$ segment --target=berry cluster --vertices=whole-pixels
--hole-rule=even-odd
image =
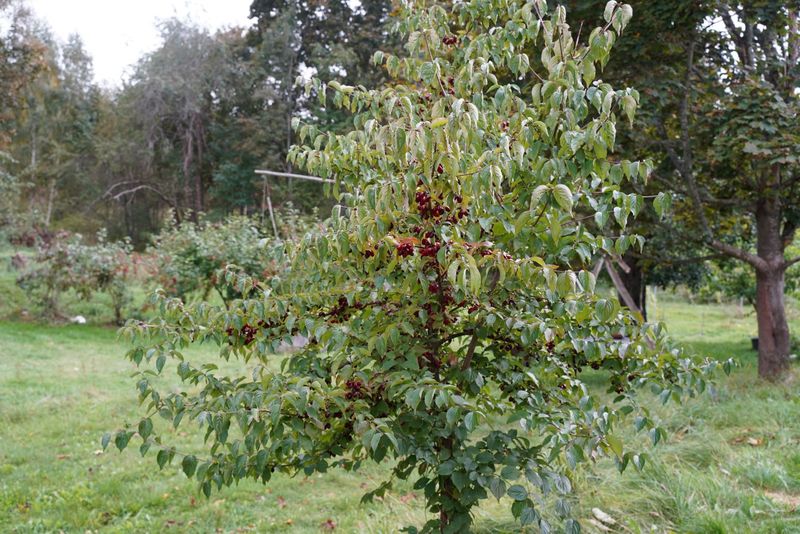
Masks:
[[[418,210],[423,219],[440,218],[449,208],[442,206],[439,202],[434,202],[429,193],[423,190],[420,190],[416,193],[415,198]],[[442,170],[438,172],[443,172],[443,168]],[[439,166],[441,169],[441,164]]]
[[[396,249],[399,256],[404,257],[410,256],[414,254],[415,248],[413,242],[409,241],[403,241],[397,245]]]
[[[442,43],[447,46],[453,46],[457,44],[459,40],[457,36],[449,35],[442,38]]]
[[[441,247],[441,244],[435,240],[435,233],[432,231],[428,231],[425,235],[421,241],[421,245],[420,252],[421,256],[426,257],[435,257]]]
[[[259,330],[257,327],[252,326],[249,324],[245,324],[238,332],[238,336],[242,338],[245,345],[251,344],[254,340]],[[226,330],[227,335],[230,337],[234,337],[237,333],[234,329],[229,327]]]
[[[354,378],[347,381],[345,385],[346,389],[345,398],[348,400],[352,400],[364,398],[366,391],[364,383],[360,379]]]

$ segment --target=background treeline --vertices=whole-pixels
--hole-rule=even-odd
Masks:
[[[90,234],[107,227],[110,239],[129,237],[140,250],[170,216],[177,222],[187,219],[195,221],[203,211],[217,218],[233,213],[260,215],[264,208],[264,183],[253,172],[257,167],[292,172],[285,155],[293,142],[291,118],[299,115],[335,130],[347,119],[341,112],[321,108],[295,85],[296,77],[312,75],[371,86],[381,83],[381,73],[369,63],[374,50],[393,45],[386,26],[390,11],[390,1],[370,1],[357,6],[344,0],[324,2],[254,1],[251,8],[252,26],[211,32],[187,22],[171,19],[161,24],[161,47],[141,58],[120,88],[101,88],[94,82],[91,59],[77,35],[62,43],[20,2],[0,0],[5,31],[0,36],[0,150],[3,154],[4,218],[9,219],[13,208],[20,233],[36,229],[63,229]],[[278,207],[290,201],[304,212],[316,207],[329,212],[319,185],[276,179],[270,185],[272,200]]]

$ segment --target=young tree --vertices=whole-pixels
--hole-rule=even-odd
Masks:
[[[628,413],[658,441],[664,434],[635,399],[635,388],[649,383],[665,402],[703,389],[710,363],[700,366],[677,350],[668,348],[661,328],[638,322],[616,302],[595,294],[592,272],[572,269],[601,252],[621,254],[640,240],[624,234],[627,220],[644,206],[640,197],[619,193],[622,181],[646,179],[649,167],[641,162],[611,161],[617,115],[633,116],[638,93],[593,80],[631,15],[630,6],[608,2],[604,25],[575,40],[562,7],[548,13],[545,1],[495,0],[456,3],[449,12],[435,2],[407,2],[400,13],[400,29],[408,35],[408,58],[375,54],[395,81],[382,90],[313,81],[309,86],[323,101],[355,112],[355,130],[345,134],[322,133],[312,124],[297,125],[302,143],[290,153],[292,163],[337,181],[332,190],[347,207],[347,217],[334,220],[329,230],[289,249],[289,268],[266,280],[226,273],[244,296],[225,307],[186,303],[157,294],[158,321],[129,323],[124,331],[135,343],[128,356],[138,364],[152,363],[160,374],[173,359],[186,386],[182,392],[160,392],[150,370],[140,373],[137,390],[149,413],[136,427],[119,430],[112,439],[120,450],[138,433],[143,454],[155,447],[162,467],[180,453],[162,437],[151,416],[159,414],[176,426],[190,420],[205,426],[210,456],[183,455],[182,466],[187,475],[196,477],[205,493],[247,477],[268,481],[274,472],[323,472],[332,467],[356,470],[365,462],[392,458],[391,477],[365,497],[384,494],[393,479],[413,479],[434,516],[423,531],[464,532],[470,528],[473,508],[490,495],[511,497],[511,512],[523,523],[551,529],[535,504],[538,495],[570,493],[569,471],[585,459],[610,455],[623,470],[630,462],[641,468],[645,456],[623,446],[617,431]],[[230,378],[191,361],[182,349],[197,342],[219,343],[222,357],[250,362],[248,373]],[[583,368],[603,369],[614,399],[609,404],[594,396],[580,378]],[[298,332],[309,339],[309,344],[274,367],[274,351]],[[498,73],[541,80],[524,94],[515,83],[498,83]],[[579,206],[601,221],[604,235],[590,233],[576,214]],[[526,49],[535,50],[543,66],[534,72]],[[566,519],[570,503],[559,497],[555,510]],[[565,519],[567,531],[578,532],[577,522]]]

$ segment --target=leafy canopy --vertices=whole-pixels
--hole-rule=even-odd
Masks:
[[[641,323],[613,301],[596,294],[593,274],[580,268],[597,254],[621,254],[641,240],[624,234],[627,220],[645,207],[640,196],[620,193],[621,183],[646,179],[647,163],[612,160],[618,114],[632,118],[639,95],[633,89],[617,90],[595,78],[632,13],[630,7],[609,2],[604,25],[575,40],[562,7],[549,12],[545,1],[476,0],[455,4],[449,13],[437,3],[409,2],[400,12],[400,30],[408,35],[408,57],[374,54],[395,81],[379,90],[313,81],[308,86],[325,103],[353,111],[355,130],[343,135],[319,132],[313,125],[297,123],[302,143],[289,154],[293,164],[336,180],[331,191],[347,209],[321,234],[307,235],[297,247],[285,246],[291,265],[279,275],[260,280],[228,270],[226,275],[243,295],[225,307],[186,303],[157,294],[160,317],[152,323],[130,323],[124,331],[135,343],[128,356],[138,364],[151,363],[159,374],[174,362],[186,388],[176,392],[160,392],[149,369],[141,372],[137,386],[149,416],[112,436],[120,450],[138,433],[143,454],[156,447],[159,467],[182,453],[162,440],[152,416],[158,414],[176,427],[189,421],[205,426],[208,456],[183,455],[182,467],[206,492],[248,477],[268,481],[275,471],[311,474],[337,467],[355,471],[366,461],[389,462],[392,478],[412,479],[435,516],[423,529],[462,532],[470,527],[472,507],[490,495],[510,497],[515,518],[550,530],[538,507],[539,495],[556,495],[556,509],[572,532],[579,527],[569,517],[570,470],[583,460],[610,455],[623,470],[630,462],[641,468],[646,457],[625,447],[616,430],[627,414],[657,442],[664,433],[635,401],[634,388],[649,383],[665,402],[705,388],[710,362],[701,366],[668,346],[660,327]],[[241,376],[223,376],[214,365],[197,365],[182,351],[192,343],[218,343],[223,359],[239,358],[249,366]],[[602,370],[615,397],[610,404],[594,396],[580,379],[586,366]],[[286,357],[274,353],[296,333],[308,337],[309,345]],[[529,92],[498,80],[540,79]],[[590,234],[583,222],[593,218],[604,235]],[[392,485],[389,479],[366,496],[381,495]]]

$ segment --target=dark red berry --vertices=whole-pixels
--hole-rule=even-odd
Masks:
[[[399,256],[404,257],[413,255],[414,251],[414,247],[413,243],[409,242],[405,242],[398,244],[396,249]]]
[[[428,291],[433,294],[435,294],[439,292],[440,288],[439,284],[435,282],[431,282],[428,287]]]
[[[441,174],[444,172],[444,168],[442,164],[440,163],[437,167],[437,171],[440,175]]]

